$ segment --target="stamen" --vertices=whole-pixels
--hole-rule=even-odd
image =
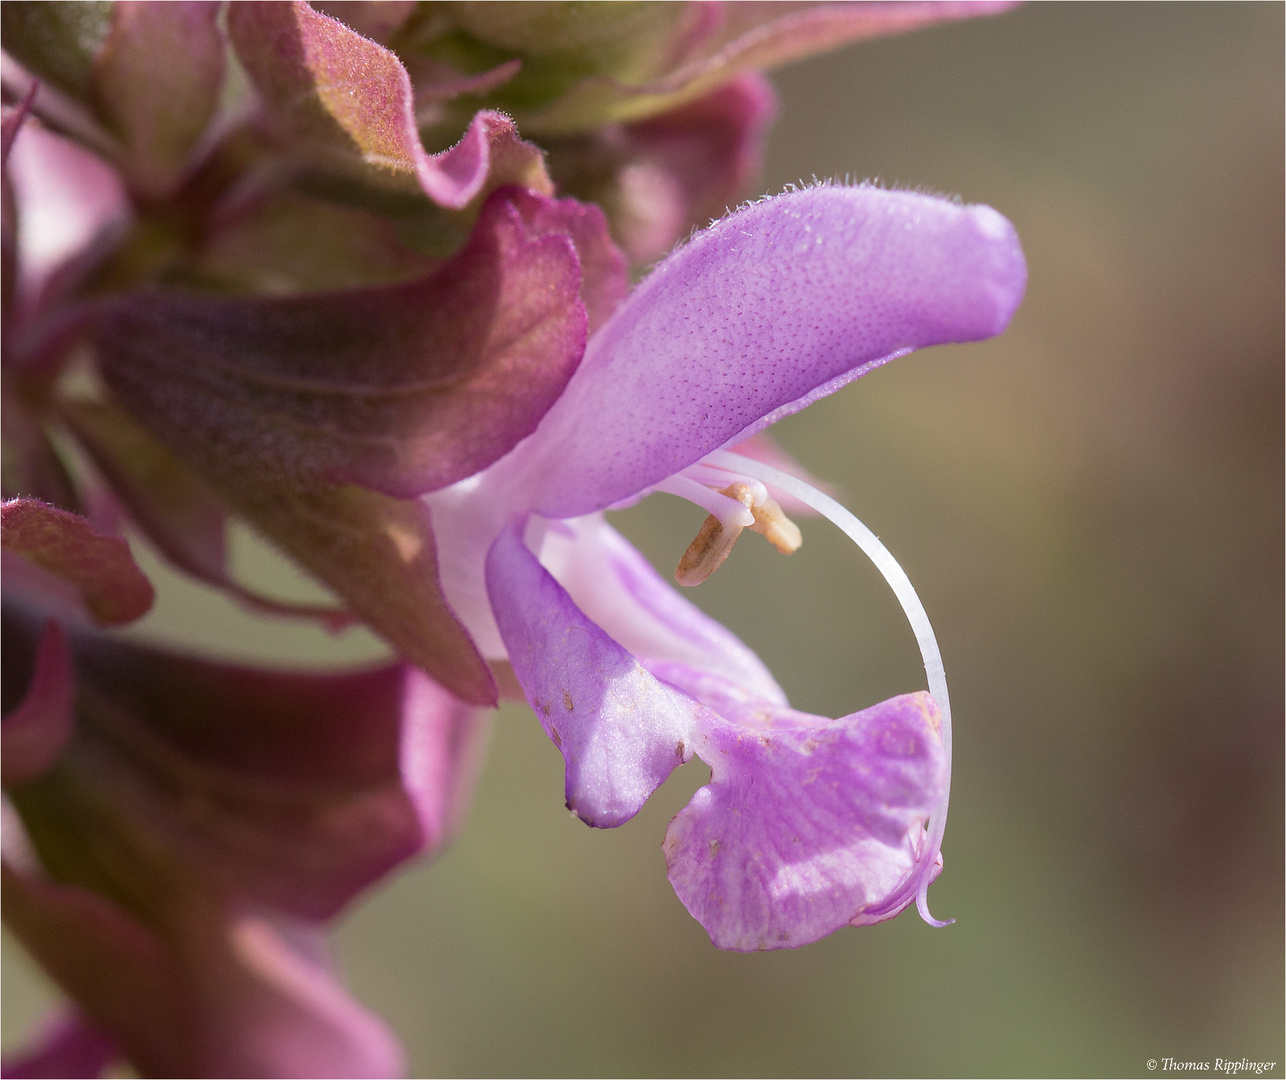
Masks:
[[[783,555],[791,554],[802,545],[802,535],[798,527],[782,510],[775,500],[770,496],[765,496],[764,501],[751,507],[756,519],[751,526],[752,530],[761,534]]]
[[[675,572],[676,581],[686,586],[695,586],[705,581],[727,558],[745,526],[765,536],[781,554],[792,554],[803,542],[798,528],[784,513],[760,481],[735,481],[723,489],[721,494],[729,500],[734,500],[752,515],[750,523],[722,521],[713,514],[706,519],[697,535],[684,553]]]
[[[931,916],[927,903],[927,891],[944,835],[949,801],[952,736],[949,697],[941,654],[926,613],[908,577],[889,551],[869,529],[837,501],[781,470],[728,451],[714,451],[702,462],[740,475],[753,477],[790,495],[818,511],[848,535],[871,560],[892,588],[910,623],[921,652],[930,691],[942,716],[941,733],[947,772],[941,805],[931,814],[929,834],[923,846],[915,869],[888,903],[899,902],[913,893],[921,917],[933,926],[944,926],[953,920],[939,921]]]
[[[726,560],[742,530],[741,526],[725,528],[717,518],[711,515],[706,518],[697,535],[684,552],[675,571],[675,577],[679,584],[690,587],[701,584]]]

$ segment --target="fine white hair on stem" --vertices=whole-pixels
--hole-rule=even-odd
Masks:
[[[916,895],[917,908],[924,921],[937,926],[947,924],[932,917],[927,906],[927,889],[945,831],[949,798],[952,739],[950,706],[944,666],[938,644],[925,610],[905,571],[875,534],[840,503],[788,473],[729,451],[719,450],[707,455],[702,462],[739,474],[747,475],[788,493],[825,516],[853,540],[881,573],[892,589],[910,623],[922,656],[929,688],[942,717],[941,734],[947,770],[941,804],[931,815],[928,842],[921,853]]]

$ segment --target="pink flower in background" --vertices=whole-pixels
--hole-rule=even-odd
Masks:
[[[462,819],[486,737],[486,713],[462,703],[408,664],[330,675],[262,670],[200,660],[104,637],[90,627],[126,624],[150,608],[153,592],[119,538],[99,535],[84,519],[31,500],[4,503],[5,614],[3,759],[5,792],[3,901],[6,922],[78,1006],[12,1074],[82,1066],[86,1076],[122,1056],[149,1075],[394,1075],[403,1069],[401,1048],[383,1023],[348,996],[334,972],[325,938],[326,923],[354,898],[406,860],[444,847]]]

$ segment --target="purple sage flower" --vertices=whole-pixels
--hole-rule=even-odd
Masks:
[[[864,373],[920,346],[985,338],[1003,331],[1024,293],[1026,268],[1013,227],[992,209],[873,187],[819,186],[767,199],[726,217],[661,263],[590,339],[580,366],[534,432],[488,469],[429,496],[444,593],[486,657],[508,659],[528,700],[566,760],[568,808],[592,826],[611,827],[630,819],[676,766],[698,755],[712,768],[712,781],[670,825],[665,846],[671,882],[719,947],[750,950],[803,945],[843,926],[889,919],[914,899],[927,920],[926,889],[939,868],[949,783],[950,725],[945,680],[931,628],[905,576],[871,533],[832,500],[787,473],[734,451],[737,444]],[[835,721],[794,711],[765,667],[746,646],[679,597],[600,516],[654,491],[674,493],[707,509],[711,516],[679,566],[680,581],[695,585],[717,567],[745,526],[762,532],[783,552],[799,546],[799,532],[781,510],[779,497],[793,497],[831,518],[876,559],[906,608],[924,653],[932,693],[903,696]]]

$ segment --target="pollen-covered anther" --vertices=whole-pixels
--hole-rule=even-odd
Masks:
[[[744,527],[733,523],[726,524],[713,514],[708,517],[680,560],[675,572],[676,581],[685,586],[694,586],[703,582],[726,560]],[[769,540],[781,554],[791,554],[803,543],[800,531],[761,485],[735,482],[722,490],[721,494],[739,502],[751,512],[753,520],[749,527]]]

